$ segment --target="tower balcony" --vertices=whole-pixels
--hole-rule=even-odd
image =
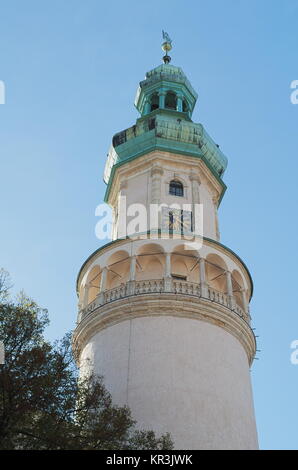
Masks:
[[[254,335],[250,325],[249,303],[253,290],[252,282],[248,269],[237,255],[219,242],[205,238],[199,250],[193,248],[180,239],[157,239],[152,240],[148,239],[123,239],[114,241],[102,247],[90,256],[82,267],[77,280],[77,288],[79,300],[77,326],[73,337],[79,351],[94,332],[128,319],[143,316],[176,316],[201,320],[215,324],[227,330],[241,342],[246,350],[249,362],[253,360],[256,347]]]
[[[232,311],[249,324],[250,321],[249,309],[237,304],[235,297],[227,294],[215,289],[208,285],[172,278],[164,278],[162,279],[155,279],[127,281],[126,283],[122,283],[118,286],[101,292],[85,307],[79,310],[78,319],[78,323],[85,319],[88,315],[106,304],[133,296],[144,295],[150,295],[169,294],[187,296],[193,297],[221,305]]]

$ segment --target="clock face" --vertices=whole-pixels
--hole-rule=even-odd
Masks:
[[[177,211],[170,211],[169,214],[169,229],[176,232],[181,230],[181,215],[179,210]]]
[[[187,233],[191,233],[192,231],[192,212],[190,211],[181,211],[181,218],[182,232],[186,234]]]
[[[162,230],[171,232],[172,233],[192,233],[192,212],[190,211],[178,210],[180,209],[163,208],[162,217]]]

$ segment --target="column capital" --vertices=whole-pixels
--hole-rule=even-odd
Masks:
[[[201,180],[199,176],[200,175],[198,175],[193,172],[191,172],[189,176],[190,181],[194,182],[193,181],[199,182],[197,183],[200,184],[201,184]]]
[[[153,176],[157,174],[162,175],[163,173],[163,169],[162,167],[157,165],[153,165],[151,169],[151,176]]]
[[[126,180],[122,180],[120,183],[120,190],[126,189],[127,187],[127,180],[125,179]]]
[[[217,207],[218,203],[218,195],[214,193],[212,195],[212,200],[214,205]]]

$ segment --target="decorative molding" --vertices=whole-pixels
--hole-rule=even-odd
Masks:
[[[167,164],[173,164],[173,160],[176,165],[181,165],[181,168],[194,167],[199,169],[201,177],[205,174],[206,185],[208,184],[215,188],[220,195],[219,204],[225,192],[226,188],[224,183],[212,170],[204,159],[204,157],[198,158],[187,153],[171,152],[163,150],[152,150],[154,151],[145,152],[133,158],[126,160],[124,166],[123,162],[119,162],[113,166],[112,172],[113,174],[113,184],[108,186],[104,201],[113,205],[113,201],[117,198],[115,193],[117,186],[117,181],[119,173],[127,175],[132,171],[135,172],[139,167],[152,166],[152,163],[157,163],[158,166]]]
[[[194,181],[198,182],[199,186],[201,183],[201,179],[199,175],[197,174],[192,170],[191,171],[189,177],[190,181]]]
[[[79,355],[84,347],[92,336],[106,328],[130,319],[143,317],[166,316],[195,319],[213,324],[223,329],[233,335],[242,345],[247,355],[249,364],[251,364],[254,358],[256,349],[255,337],[250,327],[239,315],[223,305],[215,303],[207,299],[192,297],[181,294],[177,295],[170,293],[163,293],[161,294],[148,294],[126,297],[100,307],[85,317],[75,329],[73,337],[74,349]]]
[[[125,190],[123,189],[127,189],[128,185],[127,179],[125,179],[121,181],[120,184],[120,191]]]

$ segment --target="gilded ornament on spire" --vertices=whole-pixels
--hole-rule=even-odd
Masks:
[[[171,61],[171,58],[168,54],[168,53],[172,48],[172,41],[168,33],[163,30],[162,31],[163,42],[162,45],[162,49],[165,53],[165,55],[163,58],[164,63],[167,64]]]

